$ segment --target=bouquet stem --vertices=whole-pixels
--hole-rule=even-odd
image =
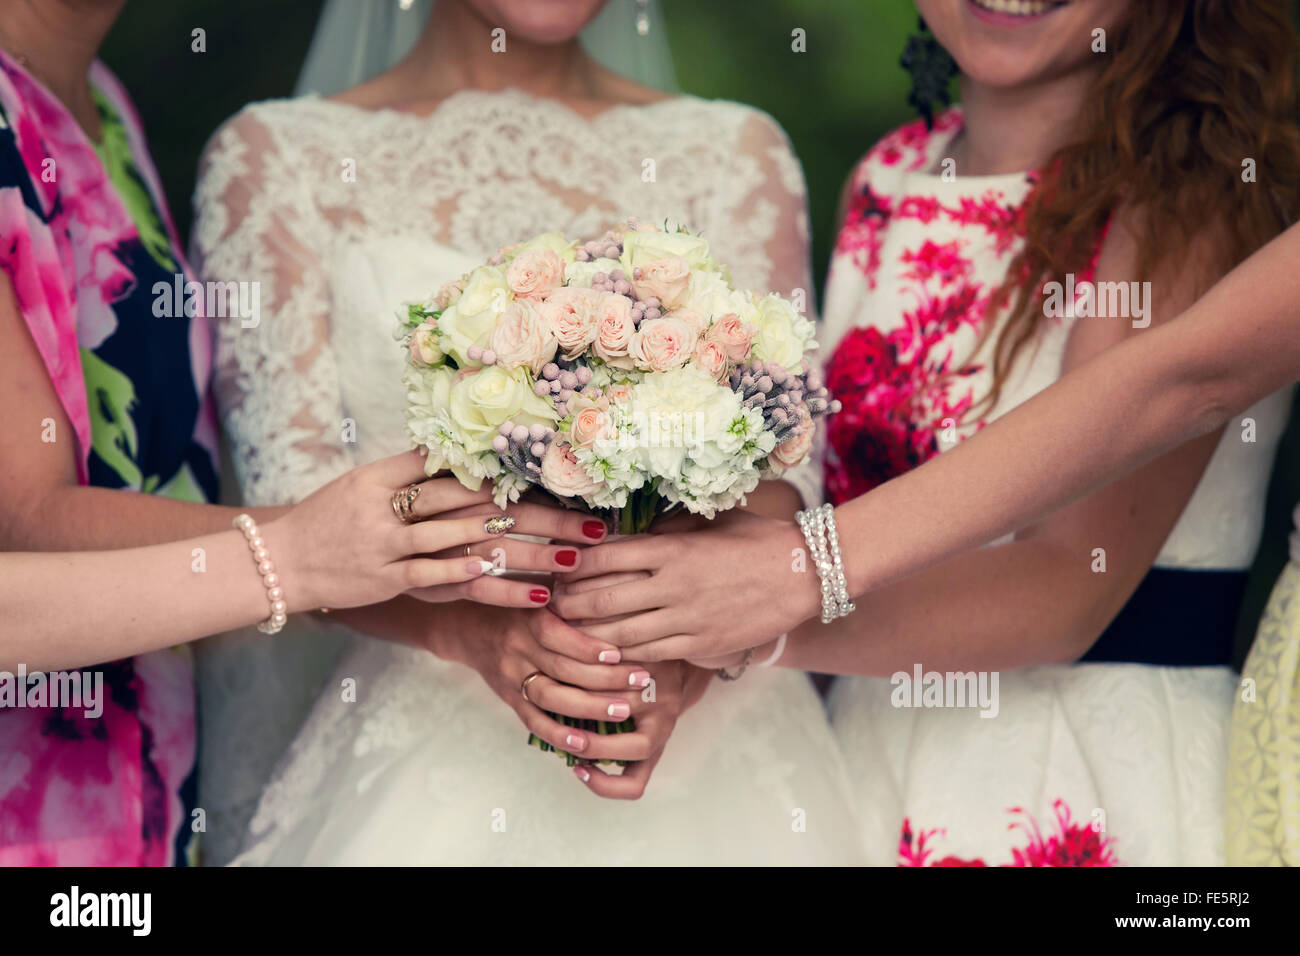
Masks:
[[[548,712],[548,716],[566,726],[603,735],[607,734],[631,732],[635,729],[635,719],[630,717],[621,722],[601,721],[571,717]],[[614,763],[620,766],[626,766],[628,761],[594,760],[577,756],[555,747],[535,734],[529,734],[528,745],[536,746],[544,752],[552,752],[564,758],[568,766],[572,767],[578,764],[603,763]]]

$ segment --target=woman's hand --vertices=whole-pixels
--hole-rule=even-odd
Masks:
[[[700,530],[642,535],[617,540],[584,550],[581,570],[563,576],[550,605],[556,613],[585,632],[622,648],[623,660],[646,662],[682,659],[714,659],[769,642],[820,610],[820,584],[800,530],[792,523],[737,510],[722,514]],[[636,578],[598,579],[615,572],[642,572]]]
[[[699,700],[711,682],[712,672],[678,661],[647,666],[654,679],[653,700],[637,715],[637,733],[645,734],[652,747],[650,754],[625,768],[621,775],[608,773],[594,765],[578,765],[573,772],[591,790],[599,796],[614,799],[637,799],[641,797],[662,755],[666,743],[682,713]],[[648,690],[641,693],[643,698],[648,694]]]
[[[516,567],[526,570],[570,570],[581,565],[578,549],[508,541],[486,519],[504,514],[492,503],[490,487],[471,492],[452,477],[427,478],[422,455],[410,451],[363,466],[331,482],[261,530],[269,552],[276,563],[290,610],[312,609],[323,605],[346,608],[382,602],[408,590],[429,601],[468,599],[513,606],[539,606],[549,600],[549,590],[524,583],[483,578],[495,565],[485,557],[497,549]],[[513,532],[590,543],[604,539],[604,524],[581,514],[529,504],[512,505],[503,513],[514,521]],[[412,484],[420,489],[411,511],[420,521],[404,525],[390,503],[395,492]]]
[[[636,761],[656,761],[685,702],[679,663],[656,669],[621,662],[618,648],[574,629],[547,610],[502,609],[450,604],[427,645],[436,656],[472,667],[518,717],[526,729],[559,749],[585,758]],[[563,725],[549,716],[546,711],[576,718],[615,721],[636,717],[637,730],[625,733],[602,735]],[[610,786],[607,796],[638,796],[653,765],[640,771],[629,783]],[[526,700],[521,690],[524,680],[538,671],[542,674],[529,683]]]

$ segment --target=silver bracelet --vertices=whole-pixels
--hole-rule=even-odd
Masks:
[[[269,617],[257,625],[257,629],[264,634],[272,635],[281,631],[287,620],[287,607],[280,581],[255,521],[248,514],[241,514],[233,520],[233,526],[243,534],[263,584],[266,589],[270,613]]]
[[[820,580],[822,595],[822,623],[829,623],[850,613],[856,609],[848,594],[847,585],[833,512],[833,506],[828,503],[819,508],[798,512],[796,518],[803,533]]]
[[[715,669],[715,672],[720,679],[727,681],[734,681],[739,679],[746,671],[750,664],[754,654],[755,648],[749,647],[746,652],[737,670],[733,673],[724,667]]]

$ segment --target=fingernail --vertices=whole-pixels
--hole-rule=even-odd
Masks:
[[[651,678],[650,674],[645,671],[638,670],[632,672],[629,676],[629,686],[643,688],[649,686]]]
[[[564,549],[555,553],[555,562],[566,567],[574,567],[578,559],[578,554],[576,550],[572,549]]]
[[[582,522],[583,535],[593,540],[601,540],[605,535],[607,530],[605,525],[602,521],[592,520]]]
[[[621,660],[621,653],[617,650],[607,650],[599,653],[598,657],[598,661],[602,663],[615,664]]]
[[[570,734],[566,736],[565,741],[566,747],[571,751],[580,751],[586,748],[586,739],[577,735]]]
[[[607,709],[607,714],[612,718],[618,720],[626,719],[630,714],[630,705],[622,701],[610,703]]]
[[[494,567],[491,562],[484,560],[477,560],[466,563],[466,572],[477,575],[484,574],[490,571]]]
[[[586,769],[581,766],[576,766],[573,768],[576,776],[584,783],[588,782],[590,778],[590,774]]]
[[[529,598],[533,603],[541,605],[548,603],[549,599],[549,590],[542,588],[534,588],[529,593]]]

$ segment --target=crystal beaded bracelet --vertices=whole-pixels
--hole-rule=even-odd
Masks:
[[[822,623],[829,623],[850,613],[855,609],[848,592],[832,505],[828,503],[818,508],[797,512],[796,518],[807,544],[820,580],[822,595]]]

